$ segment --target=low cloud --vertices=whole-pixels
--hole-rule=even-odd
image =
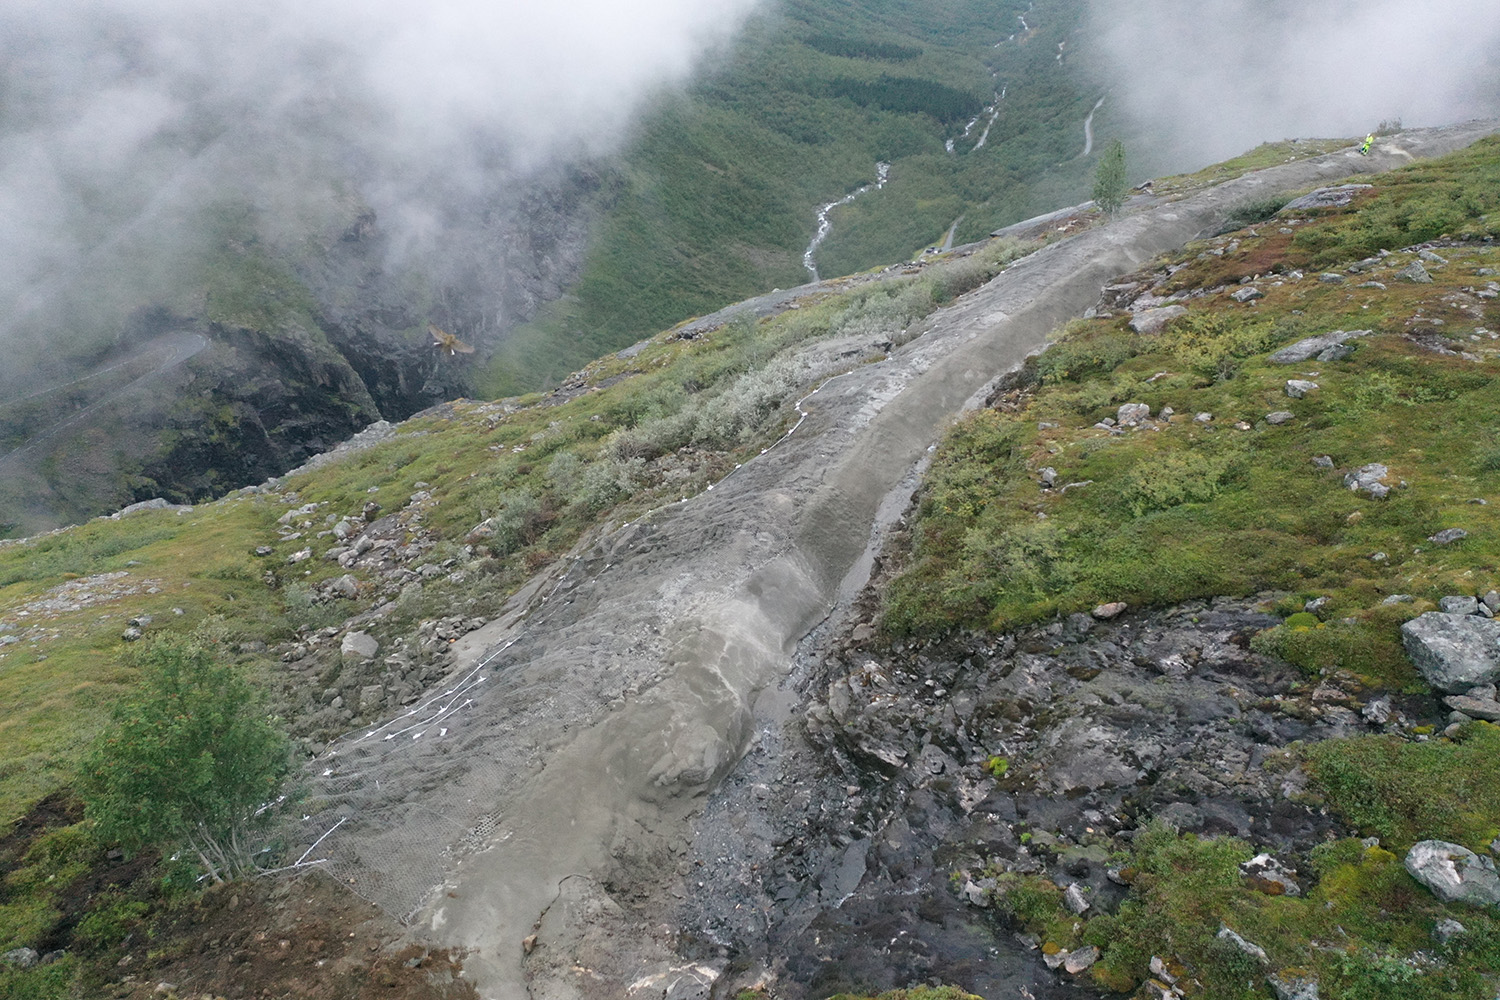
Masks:
[[[1295,137],[1362,136],[1383,120],[1400,119],[1408,128],[1500,115],[1500,5],[1490,0],[1318,0],[1133,0],[1129,3],[1090,0],[1089,38],[1100,59],[1099,68],[1120,110],[1153,132],[1152,149],[1137,151],[1159,168],[1185,169],[1227,158],[1263,142]]]
[[[645,94],[686,76],[707,51],[726,40],[757,0],[562,0],[544,5],[507,0],[262,0],[13,0],[0,6],[0,261],[0,334],[81,270],[141,272],[143,256],[158,256],[160,269],[193,250],[204,204],[235,197],[256,206],[271,235],[294,235],[351,190],[411,243],[429,247],[441,240],[445,212],[454,204],[561,159],[610,147]]]

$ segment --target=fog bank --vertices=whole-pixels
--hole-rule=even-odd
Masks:
[[[0,248],[0,335],[79,273],[119,273],[119,285],[161,280],[204,245],[204,205],[228,199],[253,206],[265,236],[293,241],[355,200],[374,208],[398,247],[430,249],[441,245],[446,214],[458,203],[556,160],[609,147],[645,93],[688,74],[702,54],[733,32],[756,0],[649,0],[639,3],[569,0],[545,4],[471,0],[258,0],[13,0],[0,6]]]
[[[1500,5],[1491,0],[1317,0],[1089,0],[1088,36],[1114,104],[1155,133],[1154,148],[1131,152],[1161,170],[1194,168],[1235,155],[1262,142],[1295,137],[1362,136],[1384,120],[1400,119],[1405,126],[1435,125],[1500,114]]]

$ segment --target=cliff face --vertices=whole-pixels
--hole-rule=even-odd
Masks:
[[[98,321],[92,344],[50,361],[35,386],[20,377],[32,364],[19,364],[0,408],[0,534],[25,534],[77,521],[155,496],[191,503],[282,473],[379,419],[399,420],[437,402],[466,395],[474,365],[517,324],[528,319],[577,275],[587,243],[592,206],[602,186],[596,173],[574,169],[535,179],[512,192],[492,193],[452,210],[443,245],[415,251],[397,245],[374,211],[356,204],[323,235],[312,234],[293,249],[265,246],[245,233],[230,234],[210,249],[200,274],[136,302],[134,310]],[[73,299],[89,297],[85,288],[29,321],[38,340],[60,335]],[[476,348],[473,355],[436,350],[426,328],[431,322]]]

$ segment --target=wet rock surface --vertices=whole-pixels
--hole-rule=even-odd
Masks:
[[[1295,668],[1250,650],[1250,637],[1279,621],[1253,599],[1202,601],[1102,622],[1081,615],[1005,637],[975,636],[878,648],[841,636],[807,648],[793,696],[807,707],[782,733],[762,729],[749,756],[705,808],[684,872],[676,920],[735,987],[774,978],[778,997],[811,998],[854,987],[880,989],[939,979],[987,996],[1014,996],[1023,987],[1037,998],[1096,995],[1063,960],[1051,961],[996,912],[989,895],[997,872],[1047,876],[1085,907],[1110,912],[1127,893],[1108,861],[1150,817],[1165,818],[1183,832],[1243,837],[1274,852],[1248,862],[1247,883],[1276,895],[1302,892],[1291,859],[1325,839],[1333,823],[1304,795],[1306,776],[1283,750],[1288,744],[1393,728],[1395,711],[1361,715],[1358,685],[1347,677],[1310,684]]]

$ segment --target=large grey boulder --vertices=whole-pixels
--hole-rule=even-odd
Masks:
[[[1408,872],[1444,902],[1464,902],[1477,905],[1500,906],[1500,880],[1490,859],[1481,857],[1460,845],[1434,840],[1418,842],[1409,850],[1404,863]]]
[[[1410,264],[1396,273],[1396,278],[1415,283],[1432,283],[1433,279],[1420,261],[1414,261]]]
[[[1130,320],[1129,325],[1132,330],[1138,334],[1149,335],[1158,333],[1172,320],[1186,313],[1188,309],[1180,305],[1170,305],[1143,311],[1137,314]]]
[[[374,659],[378,653],[379,647],[378,641],[372,636],[364,632],[351,632],[344,637],[340,647],[341,659],[344,664],[367,662]]]
[[[1299,363],[1314,358],[1321,360],[1336,360],[1336,357],[1322,357],[1329,352],[1337,352],[1347,341],[1372,335],[1372,330],[1357,330],[1351,331],[1338,330],[1307,338],[1270,354],[1270,360],[1275,363],[1284,364]],[[1338,354],[1338,357],[1347,356],[1346,352]]]
[[[1428,684],[1439,691],[1450,694],[1464,694],[1474,687],[1495,682],[1500,676],[1500,621],[1479,616],[1428,612],[1402,625],[1401,630],[1405,650]]]

